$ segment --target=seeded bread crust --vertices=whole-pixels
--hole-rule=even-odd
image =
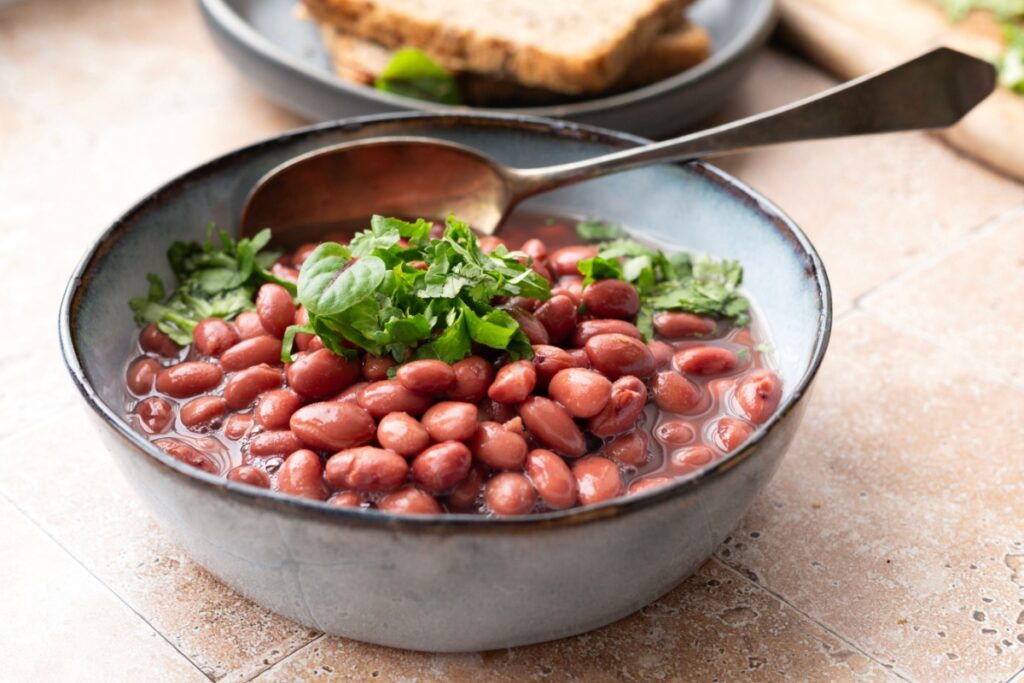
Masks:
[[[679,17],[688,0],[302,0],[314,19],[343,33],[373,41],[388,48],[417,47],[450,71],[485,74],[496,79],[568,94],[590,94],[606,90],[622,77],[631,63],[648,48],[657,35]]]

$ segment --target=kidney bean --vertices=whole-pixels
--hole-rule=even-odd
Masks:
[[[508,306],[505,310],[516,320],[521,330],[529,340],[531,344],[548,344],[550,340],[547,328],[528,310],[520,306]]]
[[[741,446],[750,436],[753,432],[753,427],[745,421],[733,418],[725,417],[720,419],[714,428],[714,440],[719,447],[726,452],[732,452]]]
[[[479,424],[476,432],[468,444],[474,457],[481,462],[494,468],[508,470],[521,468],[525,460],[528,448],[525,438],[519,433],[506,429],[502,425],[495,422],[483,422]]]
[[[524,242],[520,250],[528,255],[535,261],[544,261],[548,255],[548,248],[542,240],[536,238],[532,238]]]
[[[152,433],[160,433],[166,431],[174,419],[174,409],[170,403],[161,397],[150,397],[139,402],[135,409],[135,413],[138,417],[145,431]]]
[[[478,356],[470,356],[455,363],[452,367],[455,374],[455,385],[447,392],[447,397],[452,400],[476,403],[480,401],[487,395],[487,391],[494,377],[494,369],[488,361]]]
[[[714,451],[706,445],[696,445],[673,452],[668,462],[668,466],[669,470],[678,475],[689,474],[710,464],[714,461],[716,456]]]
[[[322,349],[326,348],[322,340],[319,336],[313,336],[308,345],[306,350],[309,352],[313,352]]]
[[[693,375],[712,375],[721,374],[732,371],[738,365],[738,358],[734,352],[726,348],[711,346],[701,346],[683,349],[676,353],[674,357],[675,367],[681,372]]]
[[[499,403],[511,404],[522,402],[535,388],[537,380],[537,374],[532,361],[521,360],[502,366],[498,371],[496,376],[487,393],[488,397]]]
[[[652,382],[652,389],[654,401],[659,408],[665,411],[680,414],[693,414],[703,410],[704,396],[701,388],[687,378],[677,372],[670,370],[666,370],[656,374]]]
[[[180,352],[180,347],[167,335],[159,330],[155,323],[150,323],[143,328],[140,334],[140,346],[145,351],[153,353],[169,358],[177,358]]]
[[[578,266],[579,261],[595,257],[599,250],[597,246],[589,245],[576,245],[561,248],[551,253],[548,259],[548,264],[557,276],[581,275]]]
[[[226,401],[222,398],[214,396],[203,396],[191,400],[183,405],[180,411],[181,422],[189,429],[201,426],[208,426],[223,417],[227,411]]]
[[[661,441],[670,445],[683,445],[693,440],[695,436],[695,431],[693,427],[687,423],[682,421],[674,420],[663,423],[656,428],[655,433],[656,437]]]
[[[287,290],[279,284],[267,283],[261,286],[256,296],[256,309],[261,325],[269,334],[279,338],[283,337],[285,330],[293,323],[295,314],[295,306],[291,296]]]
[[[408,470],[408,466],[404,458],[393,451],[366,446],[339,451],[328,459],[326,469],[326,479],[335,488],[351,489],[362,492],[390,491],[396,489],[405,481]]]
[[[633,318],[640,309],[640,300],[638,291],[630,283],[616,279],[604,279],[591,284],[583,291],[582,300],[587,312],[597,318],[607,318],[627,320]]]
[[[536,449],[528,453],[526,463],[526,471],[541,499],[550,507],[557,510],[571,507],[576,503],[577,495],[577,482],[566,462],[556,454],[546,449]]]
[[[763,424],[776,411],[781,399],[782,387],[780,377],[770,370],[759,369],[752,372],[737,384],[736,395],[736,401],[745,415],[757,424]]]
[[[396,380],[387,380],[369,384],[360,391],[357,401],[360,406],[366,410],[375,418],[380,418],[392,412],[404,412],[417,417],[423,414],[433,403],[432,398],[428,395],[410,390]]]
[[[472,465],[472,454],[466,445],[457,441],[445,441],[429,447],[413,459],[411,469],[413,480],[423,488],[434,493],[442,493],[451,489],[467,476]]]
[[[294,338],[295,346],[301,351],[307,351],[310,343],[314,335],[307,333],[297,333]],[[309,321],[308,313],[304,307],[300,306],[296,310],[295,316],[293,320],[293,324],[300,325],[307,325]]]
[[[244,339],[223,352],[220,358],[220,363],[224,370],[232,372],[237,371],[260,364],[275,365],[281,365],[281,353],[282,347],[280,339],[267,335]]]
[[[721,378],[710,381],[707,385],[707,390],[713,400],[720,403],[727,400],[728,394],[732,390],[736,383],[735,378]]]
[[[533,363],[536,371],[537,379],[536,388],[543,390],[547,388],[552,378],[559,372],[569,368],[576,367],[573,357],[565,350],[555,346],[545,345],[533,345],[534,354]]]
[[[666,366],[672,361],[675,351],[670,345],[664,342],[655,340],[648,343],[648,347],[652,354],[655,360],[655,368],[659,369]]]
[[[577,481],[578,493],[581,504],[586,505],[598,503],[619,496],[622,492],[623,485],[620,472],[616,464],[605,458],[598,456],[588,456],[573,463],[572,472]]]
[[[377,440],[384,448],[392,450],[405,457],[411,457],[423,451],[430,444],[430,437],[423,424],[403,412],[395,412],[387,415],[381,419],[377,428]]]
[[[201,355],[214,357],[218,356],[238,342],[238,335],[234,327],[226,321],[220,318],[208,318],[199,322],[193,332],[193,345]]]
[[[673,339],[690,337],[711,336],[716,331],[716,322],[712,319],[685,312],[661,312],[654,315],[653,323],[656,333],[662,336]]]
[[[591,365],[589,357],[584,349],[580,348],[568,349],[567,352],[577,368],[590,369]]]
[[[335,396],[332,400],[342,402],[353,402],[357,403],[359,392],[371,383],[363,381],[352,385]]]
[[[475,508],[480,497],[486,479],[485,468],[481,465],[474,465],[464,479],[454,487],[450,493],[445,497],[445,502],[448,508],[454,511],[469,511]]]
[[[285,456],[303,448],[303,444],[295,434],[286,429],[260,432],[251,437],[249,447],[249,453],[254,456],[261,456],[278,455]]]
[[[323,467],[320,456],[309,450],[301,449],[293,452],[286,458],[277,473],[275,489],[280,492],[285,494],[317,500],[326,500],[329,495],[329,491],[323,480]]]
[[[227,474],[227,479],[235,482],[257,487],[262,488],[270,488],[271,483],[269,475],[263,470],[251,465],[241,465],[231,469]]]
[[[596,436],[604,439],[633,429],[647,402],[647,389],[637,377],[627,376],[619,379],[613,383],[611,397],[602,411],[588,421],[588,429]]]
[[[575,329],[572,341],[574,347],[583,348],[590,339],[596,336],[606,334],[621,334],[642,341],[642,335],[635,325],[622,320],[606,319],[595,319],[580,322]]]
[[[354,507],[362,507],[362,499],[356,492],[350,491],[343,491],[334,494],[327,500],[327,504],[336,507],[343,507],[347,508]]]
[[[523,297],[509,297],[505,298],[499,298],[498,302],[504,307],[517,307],[533,313],[538,309],[542,302],[538,299]]]
[[[578,320],[577,303],[571,298],[564,294],[553,294],[550,299],[539,307],[534,315],[535,319],[542,324],[552,342],[559,343],[565,340],[576,328]]]
[[[498,403],[489,399],[482,402],[478,405],[478,420],[482,422],[489,421],[504,423],[516,417],[517,413],[514,405]]]
[[[425,394],[439,394],[445,392],[453,386],[456,380],[453,368],[448,364],[439,360],[418,360],[401,365],[396,374],[396,379],[409,390]]]
[[[504,240],[495,236],[484,236],[479,238],[479,244],[480,248],[484,253],[489,254],[496,250],[500,246],[508,248]]]
[[[244,409],[253,403],[262,392],[280,387],[284,379],[283,372],[279,369],[269,367],[265,365],[257,365],[233,374],[224,387],[223,396],[229,408],[233,410]]]
[[[286,372],[289,385],[296,393],[307,399],[322,399],[337,393],[354,383],[360,375],[360,365],[358,361],[338,356],[325,348],[311,352],[289,365]]]
[[[299,279],[299,271],[289,266],[280,263],[276,263],[271,266],[270,270],[271,274],[280,279],[297,284]]]
[[[557,287],[552,289],[552,294],[563,294],[570,297],[576,306],[579,306],[582,301],[583,285],[582,286],[583,278],[576,276],[567,276],[559,278]]]
[[[548,391],[549,396],[559,402],[574,418],[590,418],[600,413],[610,398],[612,385],[611,381],[599,373],[591,370],[572,368],[560,371],[551,381]]]
[[[422,423],[429,435],[436,441],[467,441],[475,434],[479,417],[479,411],[475,405],[464,402],[444,401],[434,405],[426,411],[422,418]]]
[[[254,421],[263,428],[268,430],[283,429],[288,427],[291,415],[302,406],[303,401],[296,393],[289,389],[278,389],[264,392],[258,400],[254,409]]]
[[[308,257],[319,245],[313,242],[301,244],[292,255],[292,263],[295,268],[301,268]]]
[[[601,455],[625,465],[638,468],[646,465],[649,459],[649,447],[647,434],[641,431],[633,431],[616,437],[602,448]]]
[[[434,497],[427,493],[414,487],[408,486],[382,497],[377,504],[379,510],[399,514],[442,514],[442,509]]]
[[[531,396],[519,406],[519,413],[528,430],[544,446],[570,457],[578,457],[584,454],[586,447],[585,438],[571,416],[562,406],[547,398],[535,396]]]
[[[156,446],[172,457],[178,460],[208,473],[215,474],[219,473],[219,468],[210,455],[201,451],[190,445],[173,438],[163,438],[152,441]]]
[[[160,371],[161,367],[159,363],[155,360],[147,357],[143,357],[134,361],[128,368],[126,381],[129,389],[134,395],[144,395],[148,393],[152,390],[155,378]]]
[[[234,320],[234,324],[240,339],[244,340],[268,335],[267,330],[263,327],[258,315],[255,311],[246,311],[239,314]]]
[[[584,348],[593,368],[612,379],[627,375],[646,377],[654,372],[655,363],[653,355],[642,341],[619,333],[597,335],[589,339]]]
[[[220,367],[212,363],[200,361],[186,361],[172,366],[160,372],[156,379],[156,389],[160,392],[176,398],[187,398],[211,390],[219,385],[223,377],[223,373]]]
[[[368,382],[382,381],[388,379],[388,371],[398,363],[392,358],[387,356],[374,356],[367,354],[363,361],[362,370],[362,376]]]
[[[514,516],[526,514],[532,511],[536,504],[537,495],[533,486],[527,478],[522,474],[514,472],[504,472],[496,475],[486,483],[484,497],[486,503],[489,509],[497,515],[508,516]]]
[[[253,418],[251,414],[237,414],[229,416],[224,425],[223,430],[225,437],[232,440],[237,440],[245,436],[252,427],[253,423]]]
[[[366,444],[374,437],[376,426],[371,416],[357,404],[349,402],[321,402],[304,406],[292,414],[289,423],[291,430],[307,447],[322,450],[336,451]]]
[[[670,484],[674,481],[672,478],[660,476],[648,477],[636,480],[630,484],[627,491],[627,495],[634,495],[666,486]]]

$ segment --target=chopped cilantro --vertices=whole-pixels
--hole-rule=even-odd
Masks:
[[[576,232],[582,238],[589,241],[601,241],[625,238],[627,234],[626,230],[620,225],[597,219],[586,219],[576,224]]]

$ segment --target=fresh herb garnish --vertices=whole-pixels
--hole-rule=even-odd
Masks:
[[[603,241],[623,238],[627,237],[627,233],[621,225],[612,223],[598,219],[586,219],[577,223],[576,230],[581,238],[591,241]]]
[[[159,329],[180,345],[191,344],[194,327],[203,319],[214,317],[229,319],[244,311],[254,309],[254,296],[260,285],[268,282],[280,284],[294,294],[295,284],[277,278],[268,270],[278,257],[278,253],[264,250],[272,234],[266,229],[249,238],[234,240],[224,231],[218,231],[220,246],[215,246],[213,238],[214,228],[212,224],[207,227],[207,238],[203,243],[175,241],[168,252],[168,259],[179,285],[167,300],[163,281],[154,273],[148,273],[149,289],[146,297],[134,297],[128,301],[138,324],[155,323]]]
[[[416,99],[452,105],[460,104],[460,98],[458,86],[452,74],[429,58],[426,54],[415,48],[403,48],[397,51],[376,80],[374,85],[376,89]]]
[[[939,0],[952,21],[962,21],[973,9],[991,12],[1001,24],[1005,43],[1003,50],[994,60],[999,73],[999,83],[1020,94],[1024,94],[1024,0]]]

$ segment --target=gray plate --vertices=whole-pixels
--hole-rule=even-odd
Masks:
[[[282,106],[313,121],[405,110],[466,110],[472,108],[437,105],[382,92],[341,80],[334,75],[317,30],[310,22],[298,20],[293,13],[297,0],[198,0],[204,17],[219,48],[262,92]],[[714,50],[708,61],[668,79],[625,93],[565,105],[496,110],[565,119],[617,129],[649,137],[662,137],[675,133],[715,112],[727,100],[749,68],[756,51],[765,43],[778,17],[775,0],[698,0],[687,14],[711,33]]]

